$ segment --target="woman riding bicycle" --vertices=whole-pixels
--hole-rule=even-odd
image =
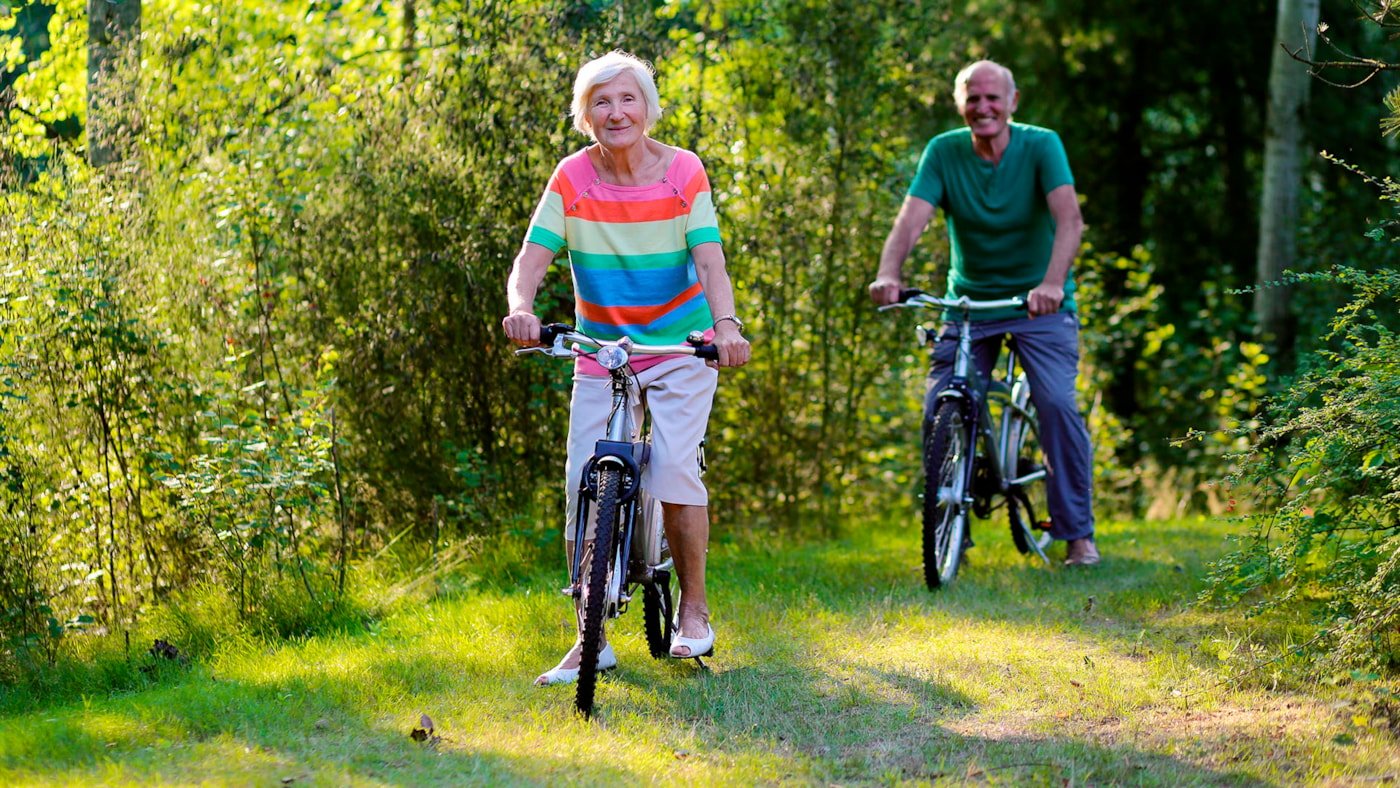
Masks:
[[[534,297],[553,258],[567,249],[575,287],[576,323],[580,330],[603,341],[628,337],[645,344],[681,344],[692,331],[702,331],[717,348],[720,366],[742,366],[750,359],[750,344],[741,336],[707,174],[695,153],[659,143],[647,135],[662,113],[650,66],[631,55],[618,50],[584,64],[574,83],[572,110],[575,128],[595,142],[562,160],[554,171],[535,212],[507,284],[509,311],[501,325],[516,345],[537,345],[541,322],[533,312]],[[651,419],[652,454],[643,483],[663,504],[665,530],[682,595],[670,654],[677,658],[705,656],[715,643],[705,591],[706,552],[709,532],[708,498],[697,461],[717,383],[718,371],[693,356],[658,356],[632,361]],[[575,366],[566,469],[566,555],[572,555],[578,490],[583,468],[606,421],[611,395],[608,374],[591,359],[580,357]],[[573,682],[578,676],[578,640],[558,664],[535,679],[540,686]],[[614,667],[616,659],[609,644],[599,655],[599,669]]]

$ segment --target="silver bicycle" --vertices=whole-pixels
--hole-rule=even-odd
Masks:
[[[580,484],[573,554],[570,563],[570,584],[562,592],[574,600],[580,633],[581,653],[575,706],[586,718],[592,715],[604,623],[623,614],[639,589],[642,594],[644,626],[651,656],[658,659],[669,657],[674,613],[671,580],[673,565],[664,533],[661,504],[643,489],[642,472],[649,459],[650,441],[639,433],[632,417],[633,374],[628,362],[633,355],[691,355],[717,361],[717,350],[694,331],[683,345],[640,345],[625,337],[615,341],[598,340],[575,330],[572,326],[555,323],[541,326],[540,346],[516,350],[517,355],[540,353],[553,358],[573,360],[580,355],[590,355],[611,375],[612,401],[605,433],[597,442],[593,456],[585,464]],[[594,517],[594,539],[584,539],[590,516]]]
[[[1044,551],[1051,541],[1044,480],[1049,470],[1040,442],[1030,383],[1024,371],[1019,369],[1015,337],[1010,339],[1002,372],[988,381],[975,369],[972,347],[972,315],[977,311],[1025,307],[1024,299],[979,300],[938,298],[915,289],[901,291],[900,302],[879,308],[934,308],[960,323],[952,377],[923,417],[923,565],[926,584],[932,590],[954,581],[965,547],[970,546],[969,515],[987,519],[1004,501],[1014,544],[1022,554],[1033,554],[1050,564]],[[936,331],[920,325],[917,330],[920,343],[931,349],[938,340]]]

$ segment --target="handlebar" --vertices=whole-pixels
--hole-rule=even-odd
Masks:
[[[898,302],[878,307],[882,311],[894,308],[908,308],[917,307],[940,308],[960,310],[966,313],[971,312],[1011,308],[1023,310],[1027,308],[1026,299],[1019,296],[1005,299],[983,300],[968,299],[965,295],[955,299],[937,297],[915,288],[901,290]]]
[[[541,324],[540,346],[517,349],[514,354],[542,353],[558,358],[571,358],[583,352],[576,346],[583,345],[600,350],[606,347],[619,347],[628,355],[691,355],[704,359],[718,361],[718,350],[714,344],[704,344],[697,331],[685,344],[669,345],[644,345],[635,343],[628,337],[613,341],[596,339],[578,331],[572,326],[560,323]],[[572,343],[575,347],[566,347],[566,343]]]

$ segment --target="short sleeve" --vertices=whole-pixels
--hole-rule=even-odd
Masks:
[[[697,157],[694,161],[694,170],[687,179],[683,197],[689,205],[689,210],[686,216],[685,233],[686,246],[689,250],[705,243],[722,243],[712,193],[706,172]]]
[[[915,176],[909,188],[908,195],[924,200],[935,206],[939,205],[942,200],[944,192],[944,185],[939,165],[939,158],[935,139],[930,140],[923,153]]]
[[[566,246],[562,178],[562,167],[553,173],[532,217],[527,233],[526,241],[546,248],[556,254]]]
[[[1074,183],[1067,156],[1062,141],[1057,133],[1050,131],[1044,135],[1044,140],[1037,163],[1037,175],[1044,195],[1061,186]]]

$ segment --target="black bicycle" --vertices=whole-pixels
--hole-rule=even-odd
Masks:
[[[1051,543],[1044,482],[1049,468],[1040,446],[1037,421],[1028,378],[1019,368],[1014,336],[1008,344],[1002,375],[987,382],[976,370],[972,350],[972,315],[977,311],[1025,307],[1024,299],[979,300],[938,298],[913,288],[901,292],[899,302],[881,308],[936,308],[956,316],[960,323],[952,377],[925,415],[923,429],[923,462],[925,473],[922,508],[924,578],[931,591],[954,581],[965,549],[970,543],[969,514],[986,520],[1004,501],[1014,544],[1021,553],[1037,555],[1049,565],[1044,549]],[[920,343],[930,348],[938,341],[936,331],[921,325],[917,328]]]
[[[623,614],[639,588],[642,594],[644,627],[651,657],[669,658],[674,615],[671,576],[673,566],[663,528],[661,503],[645,492],[640,478],[649,458],[650,442],[638,433],[632,417],[633,376],[629,363],[631,355],[692,355],[717,361],[716,346],[705,344],[699,332],[693,332],[685,345],[639,345],[626,338],[608,342],[587,336],[568,325],[555,323],[541,326],[540,346],[516,350],[517,355],[540,353],[555,358],[572,360],[581,355],[590,355],[611,375],[612,403],[605,434],[598,441],[593,455],[584,466],[579,492],[574,548],[570,563],[570,584],[562,592],[574,600],[580,635],[581,658],[576,691],[576,707],[586,718],[592,715],[604,623]],[[593,540],[585,540],[590,515],[595,517]]]

